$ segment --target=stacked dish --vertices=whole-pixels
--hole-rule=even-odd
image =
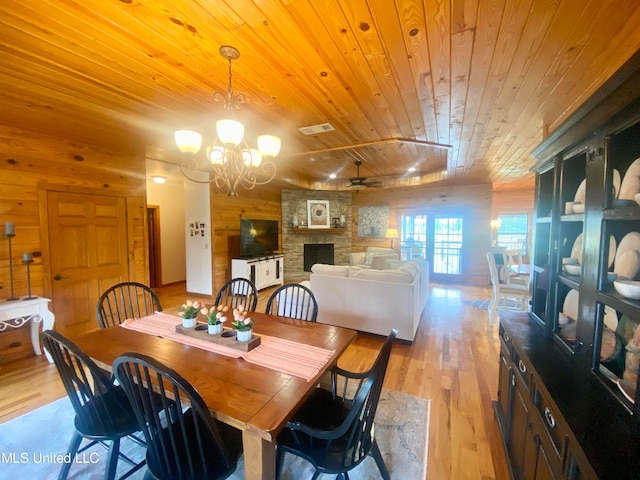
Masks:
[[[617,198],[635,201],[635,195],[640,193],[640,158],[638,158],[630,165],[626,172],[621,184],[618,197]]]
[[[581,271],[582,251],[582,244],[583,234],[580,233],[575,240],[571,250],[571,257],[567,257],[562,259],[563,266],[563,270],[570,275],[580,275]],[[614,263],[618,251],[616,241],[613,235],[610,235],[609,253],[608,260],[608,267],[610,268]],[[612,276],[607,278],[612,282]]]
[[[614,287],[619,294],[626,298],[640,300],[640,282],[635,281],[640,271],[640,232],[629,232],[621,241],[616,253],[614,271],[618,275],[614,282]]]

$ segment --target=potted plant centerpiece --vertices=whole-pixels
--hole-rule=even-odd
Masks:
[[[199,311],[206,317],[208,325],[208,334],[217,334],[221,333],[223,328],[223,324],[227,319],[226,315],[230,307],[222,305],[217,306],[213,306],[209,309],[205,306]]]
[[[237,333],[235,338],[239,341],[247,341],[251,340],[252,336],[252,332],[253,322],[252,318],[248,316],[249,312],[245,310],[243,310],[243,306],[239,304],[238,308],[233,308],[233,314],[234,320],[231,324],[233,328]]]
[[[179,315],[182,317],[182,324],[184,328],[194,328],[196,324],[196,318],[199,311],[201,307],[200,303],[196,301],[187,300],[178,310]]]

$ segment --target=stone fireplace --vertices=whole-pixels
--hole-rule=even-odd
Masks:
[[[311,266],[317,263],[329,264],[334,265],[334,244],[328,244],[324,243],[318,244],[313,244],[309,243],[304,245],[304,272],[311,272]]]
[[[288,190],[281,190],[282,220],[281,224],[282,232],[282,252],[284,256],[284,276],[285,282],[294,282],[309,279],[312,263],[330,263],[338,265],[348,265],[352,244],[352,192],[332,191]],[[345,216],[346,224],[345,228],[314,229],[293,229],[292,220],[294,213],[301,224],[307,222],[307,200],[327,200],[330,204],[330,216],[332,220],[341,216]],[[318,253],[308,253],[307,250],[314,250],[313,244],[322,249],[331,244],[333,251],[331,259],[327,257],[305,258],[310,255],[318,255]],[[328,252],[320,252],[321,256]]]

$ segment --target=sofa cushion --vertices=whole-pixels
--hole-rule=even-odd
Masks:
[[[382,254],[374,255],[371,264],[371,269],[384,270],[385,268],[385,264],[386,260],[391,259],[397,259],[399,255],[395,254]]]
[[[367,250],[368,253],[379,254],[386,255],[390,254],[394,254],[395,252],[392,248],[382,247],[368,247]]]
[[[395,254],[394,250],[390,248],[376,247],[368,247],[365,255],[365,259],[364,264],[368,266],[372,266],[373,259],[375,256],[382,255],[393,255]]]
[[[385,259],[384,265],[383,269],[388,270],[396,270],[400,267],[406,263],[406,261],[404,260],[392,259]]]
[[[326,276],[345,277],[349,276],[349,266],[343,265],[314,264],[311,269],[314,274],[322,275]]]
[[[362,269],[358,272],[349,276],[359,280],[368,280],[391,283],[396,283],[409,284],[414,282],[414,276],[409,273],[396,270],[384,270]]]
[[[366,252],[353,252],[351,253],[350,254],[350,265],[364,265],[364,263],[366,259]]]

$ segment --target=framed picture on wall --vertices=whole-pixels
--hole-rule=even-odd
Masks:
[[[307,210],[308,228],[330,228],[330,214],[329,201],[325,200],[307,200]]]

